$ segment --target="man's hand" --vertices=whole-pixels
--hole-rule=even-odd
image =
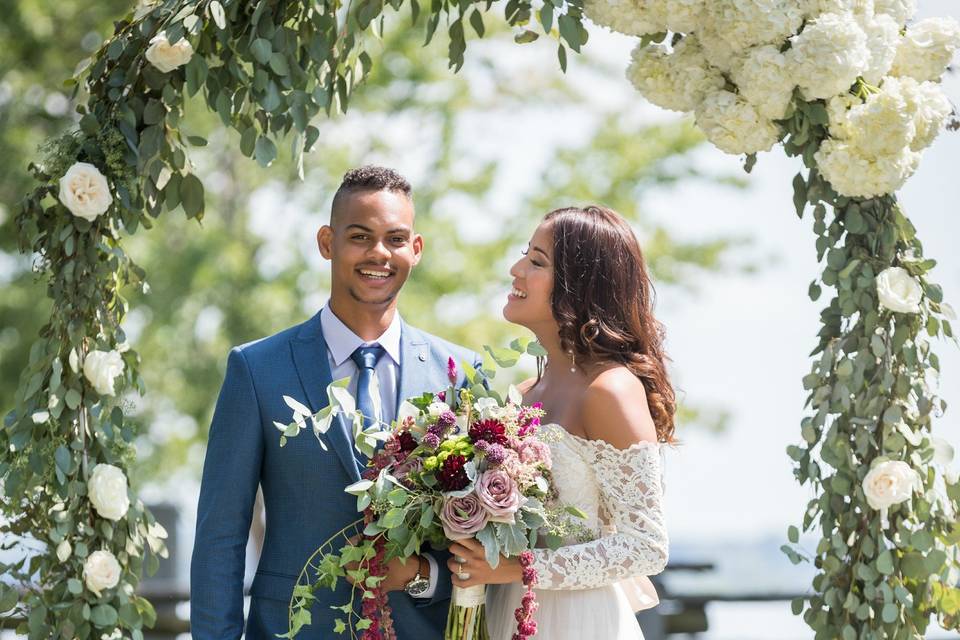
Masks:
[[[386,575],[380,584],[387,592],[402,590],[417,575],[418,569],[422,577],[429,579],[430,575],[430,569],[429,562],[421,556],[415,555],[406,559],[394,558],[387,563]],[[344,567],[348,571],[358,569],[359,563],[350,563]],[[348,573],[346,579],[353,585],[353,580]]]

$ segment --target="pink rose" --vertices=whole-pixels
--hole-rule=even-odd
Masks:
[[[451,540],[456,540],[468,538],[485,527],[488,521],[488,515],[475,492],[462,497],[445,497],[443,505],[439,516],[446,536]]]
[[[517,485],[507,472],[502,469],[490,469],[478,475],[476,483],[476,493],[481,503],[488,513],[491,521],[497,522],[514,523],[514,515],[521,505],[521,497]]]

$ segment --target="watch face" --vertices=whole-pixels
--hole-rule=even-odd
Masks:
[[[426,578],[415,578],[406,585],[405,590],[410,596],[419,596],[426,592],[429,586],[429,582]]]

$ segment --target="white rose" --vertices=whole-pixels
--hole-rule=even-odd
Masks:
[[[194,52],[193,48],[185,38],[181,38],[176,44],[171,44],[164,32],[159,32],[151,41],[145,55],[148,61],[161,72],[167,73],[189,62]]]
[[[896,312],[907,313],[918,313],[920,309],[920,304],[922,297],[922,289],[917,280],[901,267],[889,267],[876,276],[876,281],[879,303],[883,307]]]
[[[889,77],[884,82],[884,88],[888,85],[894,85],[898,88],[906,103],[906,112],[912,116],[915,132],[914,137],[910,144],[910,148],[914,151],[921,151],[931,144],[940,132],[947,118],[954,109],[939,84],[927,81],[921,83],[910,77]]]
[[[75,162],[59,181],[59,199],[73,215],[87,220],[92,221],[107,211],[112,202],[112,197],[107,179],[94,165],[84,162]]]
[[[896,56],[900,39],[900,24],[889,15],[880,14],[862,19],[858,22],[867,37],[867,46],[869,53],[869,62],[862,75],[865,81],[869,84],[875,86],[879,85],[884,76],[891,70]]]
[[[732,72],[732,76],[739,89],[742,96],[755,107],[762,116],[773,119],[779,119],[784,116],[790,103],[796,83],[788,66],[786,57],[774,45],[762,45],[749,50],[742,61]]]
[[[917,472],[904,461],[884,461],[873,466],[864,479],[863,486],[864,493],[871,508],[879,510],[885,527],[889,507],[909,500],[914,491],[918,491],[922,488],[921,479]]]
[[[130,505],[127,489],[127,478],[121,469],[110,464],[100,463],[95,466],[87,485],[89,499],[100,516],[115,521],[123,517],[127,512]]]
[[[874,197],[895,192],[914,173],[919,162],[920,154],[912,151],[908,148],[895,155],[872,158],[860,154],[855,147],[843,140],[827,139],[821,145],[814,158],[822,174],[838,193],[850,197]]]
[[[634,0],[586,0],[584,4],[584,13],[593,23],[623,34],[637,36],[662,32],[667,30],[667,0],[653,0],[641,3]]]
[[[720,71],[709,64],[704,56],[696,36],[687,36],[671,50],[666,45],[652,44],[642,47],[638,45],[633,51],[631,63],[626,72],[627,77],[638,91],[650,102],[665,109],[680,111],[693,111],[708,92],[723,87],[724,81]]]
[[[900,91],[899,85],[895,83],[885,83],[879,92],[870,94],[864,103],[852,107],[847,114],[849,140],[857,154],[870,158],[899,154],[905,148],[909,146],[914,137],[916,129],[912,115],[907,109],[907,104]]]
[[[827,99],[839,94],[847,92],[858,76],[866,70],[870,61],[870,52],[867,45],[867,36],[851,14],[824,13],[806,26],[803,32],[792,38],[792,46],[786,55],[796,73],[796,80],[808,99]]]
[[[770,120],[760,115],[755,107],[737,95],[725,90],[709,93],[695,111],[695,120],[710,142],[723,151],[732,154],[752,153],[769,150],[780,138],[780,128]]]
[[[56,548],[56,555],[58,559],[61,563],[67,561],[72,553],[72,548],[68,540],[64,539]]]
[[[450,410],[449,405],[444,402],[438,402],[440,401],[431,403],[428,407],[428,413],[433,417],[437,417],[446,411]]]
[[[795,0],[711,0],[707,5],[707,10],[704,22],[709,23],[718,34],[733,46],[746,47],[762,44],[779,44],[798,31],[804,19],[804,6]]]
[[[86,355],[83,364],[83,371],[86,378],[100,395],[114,395],[114,379],[124,372],[124,363],[119,352],[115,351],[104,351],[94,350]]]
[[[939,81],[960,45],[960,24],[954,18],[928,18],[910,26],[899,44],[891,73],[896,76],[909,76],[919,81]]]
[[[891,16],[900,25],[904,25],[916,13],[917,5],[916,0],[874,0],[874,10],[875,14],[883,14]]]
[[[121,568],[115,557],[111,552],[104,550],[92,552],[83,565],[83,574],[87,588],[99,597],[102,590],[113,588],[118,584],[121,572]]]

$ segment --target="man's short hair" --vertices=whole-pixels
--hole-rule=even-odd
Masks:
[[[386,191],[402,194],[412,201],[412,189],[410,183],[401,175],[392,169],[380,166],[366,165],[351,170],[346,173],[333,199],[331,215],[331,223],[336,214],[338,206],[345,197],[354,193]]]

